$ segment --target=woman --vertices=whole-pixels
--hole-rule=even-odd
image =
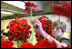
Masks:
[[[37,19],[35,19],[30,22],[33,23],[34,25],[35,32],[41,35],[45,38],[49,40],[51,43],[53,39],[53,41],[55,41],[58,46],[56,47],[61,48],[61,46],[62,46],[66,47],[68,45],[66,44],[70,44],[69,43],[68,39],[64,38],[63,39],[63,34],[65,30],[66,27],[64,23],[60,22],[56,22],[56,24],[54,21],[52,28],[53,26],[53,35],[54,35],[56,39],[55,39],[49,35],[43,30],[41,22]],[[59,40],[59,41],[58,42],[58,40]]]

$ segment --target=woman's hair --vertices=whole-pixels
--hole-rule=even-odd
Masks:
[[[62,32],[65,32],[66,30],[66,24],[64,22],[56,21],[54,22],[52,22],[52,28],[58,27],[62,29]]]

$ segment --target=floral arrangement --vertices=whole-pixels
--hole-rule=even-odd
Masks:
[[[71,3],[68,1],[59,1],[60,4],[53,4],[52,9],[53,10],[54,10],[56,15],[60,15],[65,16],[69,18],[71,17]]]
[[[34,45],[33,45],[30,43],[22,43],[21,48],[57,48],[58,45],[57,45],[55,41],[50,42],[49,40],[39,40],[41,41],[36,41],[38,42]],[[68,45],[67,47],[61,46],[61,48],[70,48],[72,46]]]
[[[14,48],[16,47],[13,47],[13,43],[11,41],[7,41],[1,40],[1,48]]]
[[[17,40],[21,40],[25,41],[29,36],[29,34],[31,34],[30,28],[31,28],[30,24],[29,26],[27,22],[29,22],[27,20],[23,18],[24,19],[20,18],[15,18],[15,20],[10,21],[9,26],[8,24],[7,29],[9,29],[8,34],[9,41],[10,39],[11,41],[15,39]]]
[[[52,27],[51,29],[52,25],[52,22],[48,17],[44,16],[40,17],[38,19],[42,24],[43,29],[45,32],[53,37],[54,37],[52,34]],[[41,39],[41,40],[45,39],[43,37],[36,33],[36,35],[35,35],[38,41]]]
[[[41,41],[36,41],[38,42],[34,45],[30,44],[32,43],[24,42],[26,43],[23,42],[20,46],[20,48],[57,48],[58,45],[57,45],[55,41],[50,42],[49,40],[39,40]],[[5,41],[1,40],[1,48],[14,48],[16,47],[13,47],[13,43],[10,41]],[[68,45],[67,47],[61,46],[61,48],[70,48],[72,46]]]
[[[26,13],[30,13],[31,9],[33,11],[37,11],[37,9],[38,5],[34,5],[36,4],[30,2],[26,2],[25,5],[24,13],[25,12]]]

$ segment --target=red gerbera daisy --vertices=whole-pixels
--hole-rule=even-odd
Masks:
[[[30,13],[31,8],[33,10],[31,11],[36,11],[38,6],[39,5],[35,5],[35,4],[30,2],[26,2],[25,4],[25,8],[24,12],[26,13]]]

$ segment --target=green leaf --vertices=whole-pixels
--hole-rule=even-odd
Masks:
[[[19,41],[15,38],[14,42],[15,41],[17,41],[17,42]]]

